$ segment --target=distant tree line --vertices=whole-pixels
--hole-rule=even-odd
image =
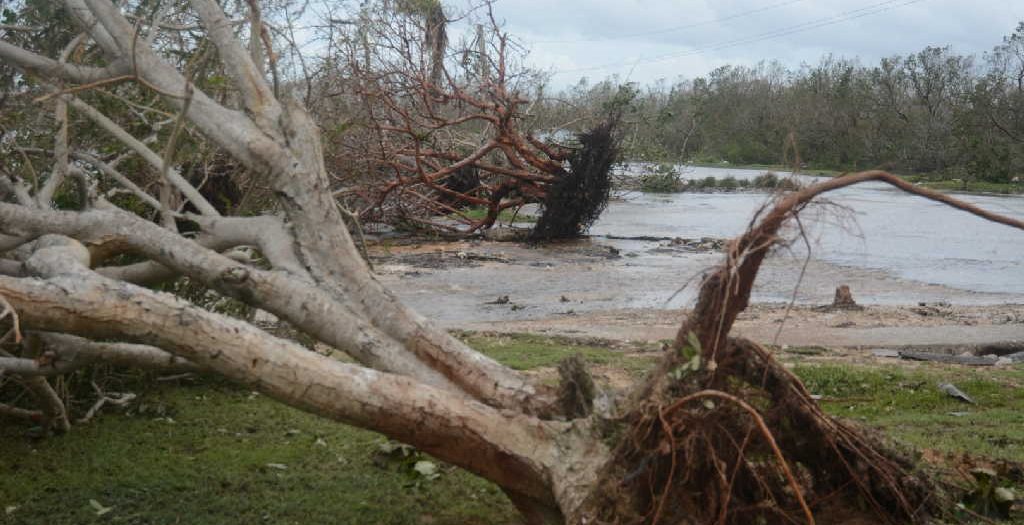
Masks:
[[[591,85],[585,79],[559,96],[548,98],[538,120],[553,123],[573,122],[571,116],[596,112],[599,107],[631,100],[624,147],[627,157],[637,160],[727,162],[777,164],[798,159],[814,167],[840,169],[882,167],[903,173],[922,173],[962,179],[1004,183],[1024,172],[1024,22],[983,57],[957,54],[948,47],[929,47],[917,53],[882,59],[876,66],[863,66],[858,60],[825,55],[816,65],[804,65],[793,71],[773,61],[752,66],[722,66],[704,77],[672,83],[661,82],[643,89],[611,79]]]

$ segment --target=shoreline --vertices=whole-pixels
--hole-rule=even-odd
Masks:
[[[542,247],[485,241],[469,241],[369,247],[380,280],[405,302],[446,329],[538,333],[626,340],[660,340],[674,337],[692,297],[683,296],[664,302],[689,279],[691,294],[703,270],[720,262],[723,253],[715,248],[691,252],[684,246],[657,246],[666,252],[651,253],[651,241],[625,241],[612,245],[589,239]],[[851,346],[930,344],[978,344],[1024,339],[1024,296],[965,291],[896,278],[881,271],[842,267],[822,261],[811,261],[797,296],[797,302],[785,324],[779,344]],[[750,308],[740,316],[737,333],[767,343],[772,343],[793,292],[799,269],[791,260],[775,257],[765,264]],[[820,311],[816,308],[831,303],[836,285],[850,284],[855,300],[865,308],[859,311]],[[645,245],[646,249],[637,250],[629,245]]]
[[[899,177],[927,188],[953,194],[992,196],[1005,196],[1024,195],[1024,182],[1010,183],[998,183],[979,181],[970,184],[981,185],[981,189],[964,189],[950,186],[959,185],[958,180],[948,179],[930,180],[927,175],[912,175],[890,172]],[[664,163],[690,167],[725,169],[754,170],[762,170],[780,173],[792,173],[791,167],[781,165],[761,164],[731,164],[709,163],[677,163],[672,160]],[[809,168],[800,169],[799,175],[833,178],[848,173],[855,173],[862,170],[840,170],[828,168]],[[646,163],[651,161],[627,161],[629,162]]]
[[[860,310],[840,310],[824,311],[816,307],[796,306],[787,312],[785,304],[753,304],[738,317],[734,334],[766,344],[799,347],[820,346],[824,347],[864,349],[919,347],[962,347],[1024,341],[1024,304],[977,306],[867,306]],[[577,315],[493,322],[443,323],[447,329],[509,333],[529,333],[578,338],[595,338],[616,341],[649,342],[673,339],[689,310],[621,309],[615,310],[585,312]]]

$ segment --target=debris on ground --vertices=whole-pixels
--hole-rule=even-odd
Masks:
[[[702,237],[698,239],[692,239],[677,237],[670,238],[644,237],[637,237],[629,239],[653,239],[659,241],[659,245],[649,250],[650,253],[697,253],[718,252],[723,250],[727,240],[709,237]],[[609,238],[619,238],[613,237],[609,236]]]
[[[908,351],[898,351],[898,357],[909,360],[936,362],[973,366],[992,366],[997,364],[998,360],[997,356],[978,356],[969,354],[961,355],[955,355],[939,353]]]
[[[948,317],[953,315],[952,305],[948,302],[944,301],[930,303],[920,302],[919,301],[918,306],[910,308],[911,311],[922,316]]]
[[[940,383],[938,386],[939,389],[948,395],[963,402],[971,404],[976,404],[974,400],[951,383]]]
[[[530,234],[530,229],[511,227],[493,227],[483,231],[482,235],[484,239],[491,241],[502,242],[519,242],[527,240]]]
[[[1009,519],[1011,515],[1011,510],[1017,499],[1017,493],[1010,487],[1004,486],[1005,480],[1001,479],[995,470],[985,467],[976,467],[969,472],[975,481],[975,489],[964,499],[964,504],[977,514],[984,517],[1002,519]]]

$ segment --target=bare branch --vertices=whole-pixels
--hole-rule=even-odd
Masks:
[[[50,206],[53,196],[69,172],[69,135],[68,110],[66,101],[58,98],[55,105],[54,116],[58,126],[54,139],[54,164],[49,178],[36,195],[36,201],[39,206]],[[71,40],[62,50],[58,60],[62,64],[66,64],[72,53],[88,38],[83,32]]]
[[[65,334],[38,332],[31,332],[28,338],[37,338],[41,344],[42,355],[34,359],[9,357],[0,357],[0,370],[10,373],[26,376],[49,376],[65,374],[89,365],[99,363],[111,365],[172,372],[193,372],[201,369],[187,360],[151,346],[125,343],[96,342],[83,338]]]
[[[282,110],[262,75],[261,70],[234,35],[231,24],[219,6],[211,0],[191,0],[192,7],[198,12],[210,38],[214,42],[229,73],[242,94],[243,102],[246,109],[257,118],[260,128],[267,130],[276,129],[278,119]],[[253,38],[259,46],[259,28],[253,27]]]
[[[138,154],[156,170],[161,170],[165,167],[163,160],[159,155],[103,114],[77,97],[66,96],[72,107],[83,113],[109,133]],[[185,196],[203,215],[220,216],[219,212],[200,194],[198,190],[182,177],[176,169],[168,167],[166,173],[168,181]]]
[[[0,39],[0,58],[26,72],[47,79],[56,78],[71,82],[86,84],[100,82],[107,79],[122,76],[128,72],[123,63],[115,63],[103,68],[84,66],[57,61],[26,50]]]
[[[280,272],[268,272],[245,266],[145,220],[117,209],[82,212],[64,212],[29,209],[6,203],[0,203],[0,224],[13,225],[25,231],[63,234],[89,243],[94,250],[106,243],[127,246],[180,273],[188,275],[221,292],[285,319],[327,344],[352,355],[357,360],[374,368],[411,376],[430,384],[456,391],[461,390],[446,378],[420,361],[342,302],[305,279],[294,279]],[[89,264],[89,255],[85,254],[84,263]],[[319,315],[308,315],[313,310]]]

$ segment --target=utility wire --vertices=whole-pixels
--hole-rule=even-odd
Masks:
[[[654,63],[728,48],[768,40],[853,20],[921,2],[926,0],[887,0],[861,8],[814,20],[786,28],[770,31],[749,37],[719,43],[684,51],[665,54],[653,57],[605,64],[594,66],[552,71],[552,75],[556,75],[610,69],[628,66],[634,67],[640,64]]]
[[[584,43],[605,41],[646,37],[681,31],[687,29],[724,22],[745,17],[802,2],[807,0],[790,0],[751,10],[741,12],[719,18],[656,30],[651,30],[640,32],[615,35],[608,35],[592,38],[568,40],[547,40],[528,42],[532,44],[565,44]]]

